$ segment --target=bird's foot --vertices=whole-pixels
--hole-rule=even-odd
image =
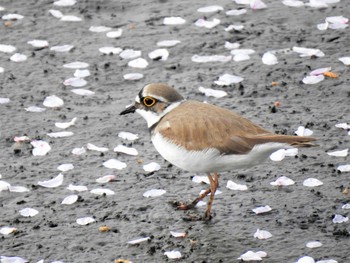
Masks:
[[[196,206],[192,203],[188,204],[186,204],[180,201],[173,201],[171,202],[172,206],[174,206],[176,209],[181,210],[188,210],[193,208]]]

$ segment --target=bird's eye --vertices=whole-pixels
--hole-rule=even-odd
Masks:
[[[148,107],[152,107],[156,102],[156,100],[154,98],[147,96],[143,98],[143,101],[144,105]]]

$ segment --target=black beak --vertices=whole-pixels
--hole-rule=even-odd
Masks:
[[[125,115],[130,113],[134,113],[136,109],[135,105],[131,105],[133,106],[130,106],[120,113],[120,115]]]

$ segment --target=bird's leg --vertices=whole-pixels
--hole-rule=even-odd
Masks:
[[[204,217],[204,220],[210,220],[211,218],[211,208],[214,198],[215,193],[218,185],[218,173],[214,173],[214,179],[208,172],[208,176],[210,183],[210,194],[211,192],[209,199],[206,209]]]
[[[193,201],[189,204],[179,203],[177,205],[177,209],[182,210],[187,210],[191,209],[195,207],[197,203],[207,196],[211,191],[211,189],[210,187],[207,189],[201,194]]]

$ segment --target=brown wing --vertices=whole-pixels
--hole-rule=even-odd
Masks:
[[[269,132],[257,125],[237,114],[225,109],[209,104],[193,101],[187,101],[173,110],[170,114],[165,115],[155,128],[154,132],[158,132],[165,136],[178,145],[182,144],[188,150],[203,150],[209,148],[217,148],[223,154],[241,154],[249,152],[255,145],[267,142],[283,142],[291,144],[306,143],[314,139],[305,137],[278,135]]]

